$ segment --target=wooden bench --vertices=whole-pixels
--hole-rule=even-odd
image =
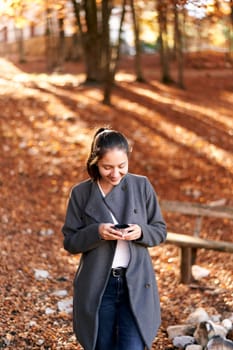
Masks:
[[[201,231],[203,219],[205,217],[210,217],[233,220],[233,207],[220,206],[216,205],[207,205],[196,203],[174,201],[162,200],[160,204],[162,211],[178,213],[185,215],[195,216],[196,218],[193,235],[183,234],[171,232],[168,232],[166,243],[176,245],[181,248],[181,259],[180,264],[181,282],[188,285],[193,280],[192,273],[192,267],[195,263],[197,249],[205,249],[233,253],[233,243],[224,241],[219,241],[200,238],[199,235]]]

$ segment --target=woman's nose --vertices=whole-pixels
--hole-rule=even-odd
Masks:
[[[117,168],[113,168],[112,171],[112,176],[116,176],[119,175],[119,169]]]

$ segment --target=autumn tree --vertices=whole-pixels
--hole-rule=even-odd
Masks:
[[[135,48],[135,66],[136,80],[139,82],[143,82],[144,80],[142,72],[141,59],[141,54],[140,35],[140,19],[138,15],[137,17],[137,12],[135,6],[135,2],[132,0],[130,0],[130,6],[132,15],[133,23],[134,38]]]
[[[49,4],[49,1],[46,1],[45,6],[45,16],[46,20],[45,31],[45,54],[48,71],[54,68],[56,64],[56,60],[54,46],[55,42],[54,37],[55,35],[53,27],[53,23],[52,10]]]
[[[113,44],[111,37],[110,19],[113,7],[113,1],[105,0],[100,1],[90,0],[92,1],[84,0],[82,3],[72,0],[77,23],[79,30],[83,51],[84,62],[86,67],[86,83],[103,83],[104,91],[103,103],[110,104],[111,94],[120,54],[121,36],[126,8],[126,0],[119,1],[117,5],[121,8],[119,20],[118,38]]]
[[[5,11],[4,15],[8,18],[14,20],[15,30],[15,35],[16,41],[18,45],[18,52],[19,62],[21,63],[25,62],[26,58],[25,59],[24,41],[23,30],[27,23],[28,23],[27,14],[28,9],[30,4],[28,0],[21,0],[23,1],[16,0],[12,0],[5,4]]]
[[[213,24],[220,22],[224,24],[224,30],[226,41],[226,45],[228,48],[228,52],[226,56],[231,60],[232,60],[233,45],[233,0],[226,1],[214,0],[211,3],[206,5],[206,18],[210,20]]]
[[[106,39],[109,42],[105,43],[108,48],[107,53],[108,51],[108,58],[105,70],[104,94],[103,103],[109,105],[111,104],[111,94],[114,83],[116,73],[120,55],[121,37],[122,29],[124,21],[126,10],[126,4],[127,0],[123,0],[122,4],[122,8],[119,27],[118,33],[118,37],[115,43],[115,45],[110,45],[110,38],[109,34],[110,32],[109,25],[106,23],[108,35]]]
[[[160,55],[162,82],[166,83],[170,83],[172,80],[170,73],[170,54],[168,38],[168,18],[169,0],[166,0],[162,1],[158,1],[157,4],[158,17],[159,29],[159,43]]]
[[[58,49],[58,64],[61,65],[62,65],[65,59],[66,51],[65,31],[64,27],[65,27],[64,21],[65,17],[65,5],[61,3],[61,7],[59,9],[57,17],[58,17],[58,28],[59,32]]]
[[[183,45],[183,25],[182,27],[183,18],[185,11],[184,7],[184,3],[185,2],[181,3],[176,0],[173,0],[173,4],[174,24],[174,38],[175,58],[177,59],[178,67],[178,85],[180,88],[184,88],[184,64]]]
[[[66,57],[66,50],[65,29],[66,9],[65,11],[66,1],[64,0],[59,0],[54,3],[48,0],[43,0],[43,3],[41,3],[41,18],[45,13],[45,55],[48,69],[51,70],[58,66],[62,66],[63,63]]]
[[[78,28],[79,28],[80,37],[83,50],[84,61],[86,68],[86,82],[90,83],[93,82],[99,82],[103,81],[109,53],[108,42],[109,35],[108,22],[112,7],[111,1],[106,1],[98,2],[94,0],[85,0],[81,2],[74,0],[72,0]]]

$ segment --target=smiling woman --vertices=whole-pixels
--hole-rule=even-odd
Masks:
[[[98,180],[103,183],[107,181],[108,183],[110,178],[117,180],[121,179],[120,173],[124,175],[128,172],[128,158],[130,151],[128,142],[123,135],[118,132],[114,132],[108,129],[100,128],[94,138],[91,148],[91,152],[88,159],[87,164],[87,170],[89,174],[94,180]],[[104,178],[102,178],[101,170],[104,174]],[[112,154],[109,154],[110,150]]]
[[[115,148],[105,153],[107,154],[98,162],[98,168],[100,176],[99,183],[101,186],[105,194],[106,194],[111,191],[112,188],[120,182],[123,177],[128,171],[128,157],[125,151],[121,150],[117,148]]]
[[[147,248],[158,245],[166,239],[166,226],[162,216],[156,195],[149,181],[146,177],[128,173],[128,160],[130,149],[128,142],[124,135],[117,131],[101,128],[95,133],[87,163],[87,171],[91,178],[74,187],[71,193],[63,229],[65,249],[74,254],[81,253],[82,257],[79,268],[74,281],[74,330],[78,340],[85,350],[119,350],[123,349],[132,350],[139,350],[150,349],[160,323],[160,309],[158,292],[150,255]]]

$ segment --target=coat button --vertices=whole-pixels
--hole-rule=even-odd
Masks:
[[[145,283],[145,288],[150,288],[151,286],[148,282],[146,285]]]
[[[137,213],[137,209],[134,209],[134,213],[136,214]]]

